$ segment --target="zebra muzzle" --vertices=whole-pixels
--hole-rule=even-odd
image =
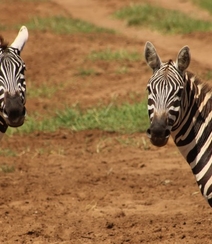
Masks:
[[[167,144],[170,134],[170,131],[168,129],[164,131],[159,134],[151,131],[150,128],[147,131],[147,136],[149,137],[152,144],[158,147],[161,147]]]
[[[25,106],[22,111],[16,110],[10,111],[10,112],[9,116],[8,113],[5,111],[3,111],[3,117],[8,125],[8,126],[13,127],[18,127],[22,125],[23,125],[23,124],[25,120],[26,112]]]
[[[7,93],[5,93],[5,102],[4,107],[2,112],[3,116],[4,119],[8,126],[14,127],[18,127],[24,124],[26,113],[26,109],[19,94],[17,92],[15,95],[11,95]]]
[[[170,135],[170,131],[167,127],[167,125],[166,120],[161,119],[157,118],[155,118],[151,124],[150,128],[148,129],[147,130],[147,134],[150,139],[151,143],[156,146],[161,147],[167,144]]]

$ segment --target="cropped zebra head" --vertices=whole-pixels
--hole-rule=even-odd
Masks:
[[[20,30],[18,34],[13,43],[9,46],[5,43],[3,37],[0,36],[0,113],[2,117],[8,126],[15,127],[21,126],[24,123],[26,111],[25,106],[25,101],[26,103],[25,96],[26,88],[24,72],[25,70],[25,64],[21,58],[20,54],[28,38],[28,33],[27,29],[24,25]]]
[[[152,43],[147,42],[144,49],[145,57],[147,63],[153,71],[153,75],[149,80],[147,87],[148,93],[148,111],[151,124],[149,130],[148,128],[147,133],[153,145],[159,146],[164,146],[167,142],[170,135],[172,129],[177,123],[180,116],[181,100],[182,94],[184,91],[185,82],[184,81],[184,72],[189,65],[190,61],[190,57],[189,48],[186,46],[181,49],[178,54],[175,62],[171,60],[165,63],[162,62],[155,49]]]

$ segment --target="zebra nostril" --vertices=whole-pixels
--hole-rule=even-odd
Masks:
[[[8,118],[8,115],[6,110],[4,108],[3,110],[3,114],[4,118]]]
[[[167,139],[170,135],[170,132],[167,128],[165,132],[165,136]]]
[[[149,138],[151,138],[151,133],[150,129],[147,129],[146,133]]]

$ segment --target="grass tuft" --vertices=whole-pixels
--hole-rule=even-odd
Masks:
[[[14,166],[4,165],[0,165],[0,172],[7,173],[11,173],[15,171],[15,167]]]
[[[17,156],[16,155],[16,152],[12,151],[14,150],[8,149],[0,149],[0,156],[13,157]]]
[[[100,107],[90,108],[86,110],[82,110],[79,106],[74,107],[65,109],[64,111],[58,112],[56,114],[53,118],[48,118],[41,120],[41,116],[37,116],[29,117],[23,126],[18,128],[15,131],[9,128],[8,133],[11,134],[17,132],[21,134],[34,132],[37,131],[44,131],[53,132],[60,128],[66,128],[73,131],[78,131],[90,129],[98,129],[106,131],[114,131],[122,133],[128,133],[141,132],[145,131],[149,124],[149,120],[147,114],[147,108],[146,101],[142,103],[129,104],[127,103],[119,106],[112,103],[107,106]]]
[[[101,32],[108,33],[115,33],[114,31],[109,29],[103,28],[101,28],[87,22],[77,19],[70,18],[62,16],[55,16],[51,17],[48,17],[44,18],[38,17],[34,17],[32,20],[25,24],[28,28],[29,30],[50,31],[51,31],[58,34],[64,34],[83,33],[103,33]]]
[[[204,32],[212,30],[212,22],[199,20],[192,18],[187,15],[175,10],[170,10],[148,4],[140,5],[133,4],[123,8],[114,13],[115,18],[123,19],[127,20],[128,26],[141,26],[147,28],[151,28],[151,29],[160,31],[164,33],[171,34],[186,34],[191,33],[197,31]]]
[[[85,69],[86,68],[79,68],[77,74],[77,75],[81,76],[85,76],[98,75],[98,72],[93,69],[89,68]]]
[[[202,8],[206,10],[211,14],[212,14],[212,1],[210,0],[193,0],[194,4],[195,4]]]
[[[101,51],[96,51],[90,52],[92,53],[88,55],[88,59],[95,61],[96,60],[113,61],[120,61],[124,60],[129,61],[139,61],[142,59],[142,55],[139,53],[135,51],[134,52],[130,52],[126,50],[122,49],[121,50],[113,51],[109,48],[106,49]]]
[[[43,97],[47,98],[51,98],[57,91],[57,90],[61,88],[62,87],[58,87],[54,85],[55,86],[51,86],[47,84],[45,84],[45,83],[40,86],[35,86],[33,83],[29,82],[28,81],[27,88],[27,97],[34,98]]]

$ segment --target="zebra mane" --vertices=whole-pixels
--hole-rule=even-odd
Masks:
[[[190,71],[186,71],[188,78],[189,81],[190,79],[190,82],[193,82],[194,86],[199,87],[200,87],[200,91],[201,91],[199,95],[199,102],[202,102],[207,94],[210,95],[210,99],[208,101],[207,105],[204,107],[210,110],[211,112],[212,108],[212,85],[211,87],[208,83],[204,82],[198,77],[191,72]]]
[[[212,92],[212,86],[211,86],[207,83],[201,80],[201,78],[200,78],[193,73],[189,71],[186,71],[186,72],[188,76],[189,80],[194,80],[194,83],[196,86],[201,85],[204,93]]]
[[[0,35],[0,47],[3,51],[4,50],[8,48],[8,42],[5,42],[4,38]]]

